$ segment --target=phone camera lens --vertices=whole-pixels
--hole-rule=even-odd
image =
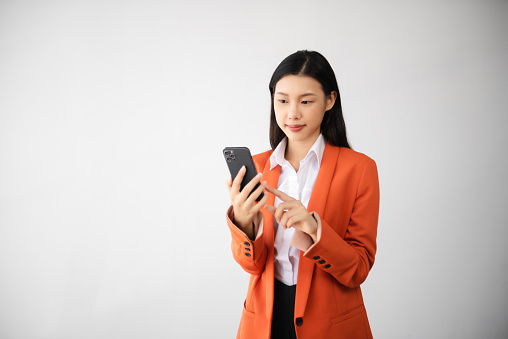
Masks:
[[[225,156],[229,156],[230,154],[230,152],[229,151],[225,151],[224,154]]]
[[[231,159],[233,160],[237,159],[236,158],[234,154],[231,154]]]
[[[231,162],[233,160],[229,157],[227,157],[226,160],[227,162]]]

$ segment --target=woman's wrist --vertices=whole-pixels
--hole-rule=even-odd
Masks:
[[[318,226],[318,222],[314,214],[314,212],[310,213],[311,217],[312,216],[315,223],[315,232],[311,233],[309,233],[309,235],[314,243],[318,242],[317,241],[318,235],[317,237]]]
[[[240,228],[252,241],[255,235],[254,233],[255,227],[254,221],[244,222],[240,222],[235,219],[233,219],[233,223],[239,228]]]

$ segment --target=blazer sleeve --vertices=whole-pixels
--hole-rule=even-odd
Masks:
[[[374,160],[369,158],[360,177],[353,208],[345,236],[342,238],[326,221],[321,218],[321,233],[317,242],[303,255],[316,262],[317,266],[329,273],[340,283],[351,288],[357,287],[364,282],[373,265],[376,249],[376,242],[379,205],[379,186],[377,168]]]
[[[232,222],[233,218],[233,209],[231,206],[226,214],[227,224],[231,232],[232,240],[231,247],[234,259],[246,272],[256,275],[260,275],[264,269],[267,256],[267,249],[263,240],[263,225],[264,221],[261,213],[258,213],[255,219],[256,229],[255,228],[256,239],[252,240]]]

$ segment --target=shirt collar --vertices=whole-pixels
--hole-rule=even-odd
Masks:
[[[278,165],[283,166],[287,161],[284,156],[287,144],[287,137],[284,137],[280,143],[279,143],[270,157],[270,171]],[[313,154],[315,155],[318,161],[318,166],[320,166],[326,145],[326,140],[322,134],[320,134],[302,162],[309,158]]]

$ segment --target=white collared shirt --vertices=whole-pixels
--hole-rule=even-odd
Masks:
[[[288,138],[284,138],[275,149],[270,158],[271,170],[280,164],[281,170],[277,189],[300,201],[307,208],[316,179],[318,174],[326,144],[325,138],[320,134],[304,159],[300,161],[300,166],[297,173],[293,167],[284,157]],[[279,227],[278,223],[274,220],[275,242],[274,240],[275,278],[288,286],[295,285],[297,281],[300,250],[290,245],[295,229],[293,228],[286,229]],[[282,202],[277,196],[274,205],[276,207]]]

